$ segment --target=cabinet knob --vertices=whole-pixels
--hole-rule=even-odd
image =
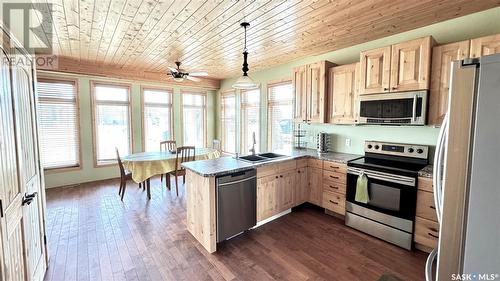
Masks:
[[[277,176],[274,178],[278,179],[278,176]]]
[[[280,175],[280,178],[283,178],[283,175]]]
[[[396,87],[392,87],[392,90],[396,90],[398,88]]]
[[[384,88],[384,91],[388,91],[390,89],[388,88]]]

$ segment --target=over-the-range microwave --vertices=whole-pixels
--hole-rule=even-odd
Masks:
[[[360,107],[359,124],[375,124],[398,125],[425,125],[426,118],[427,98],[428,94],[427,91],[413,91],[411,92],[387,93],[380,94],[364,95],[360,95]]]

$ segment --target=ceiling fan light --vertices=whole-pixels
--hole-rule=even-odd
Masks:
[[[240,77],[236,80],[236,82],[231,86],[235,89],[245,90],[249,90],[254,89],[258,87],[258,84],[253,81],[248,75],[244,75]]]
[[[174,81],[179,82],[183,82],[184,80],[184,78],[182,77],[174,77]]]

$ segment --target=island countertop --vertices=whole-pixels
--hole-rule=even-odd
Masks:
[[[319,154],[315,149],[294,149],[290,150],[282,150],[272,151],[286,156],[278,158],[269,161],[257,163],[251,163],[230,157],[231,156],[207,160],[202,160],[184,163],[181,165],[185,168],[192,171],[201,176],[206,177],[213,177],[227,174],[277,163],[290,160],[294,160],[304,158],[312,158],[345,164],[348,161],[362,157],[362,155],[334,152],[323,153]]]

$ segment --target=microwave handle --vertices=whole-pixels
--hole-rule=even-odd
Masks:
[[[413,100],[412,116],[413,121],[416,122],[416,118],[418,117],[416,117],[417,105],[417,95],[414,95]]]

